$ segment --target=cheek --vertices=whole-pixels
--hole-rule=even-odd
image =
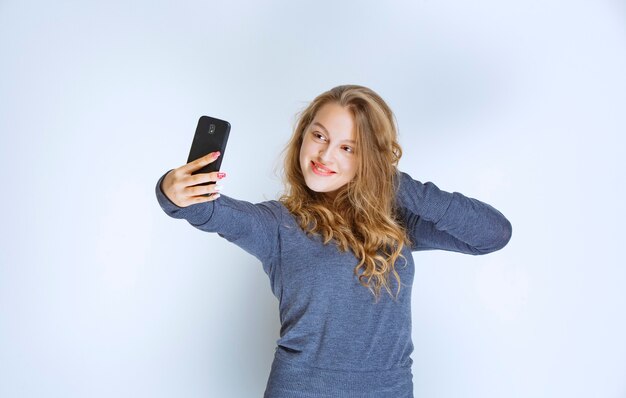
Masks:
[[[299,158],[301,163],[302,163],[306,153],[306,145],[304,142],[301,146],[299,154]]]
[[[320,152],[318,151],[316,143],[312,142],[308,140],[305,140],[302,144],[300,150],[300,161],[301,163],[305,162],[305,158],[308,157],[313,157],[316,153]]]
[[[356,158],[352,158],[347,160],[346,165],[346,170],[348,170],[348,173],[351,179],[355,177],[358,166],[358,163]]]
[[[302,171],[304,171],[306,164],[307,147],[306,143],[303,142],[300,149],[299,158],[300,168],[301,166]]]

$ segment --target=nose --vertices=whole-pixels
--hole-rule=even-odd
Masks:
[[[321,161],[325,163],[327,163],[331,161],[331,150],[330,146],[325,146],[319,150],[318,156]]]
[[[326,145],[320,148],[318,152],[318,156],[321,158],[324,158],[328,156],[329,151],[329,147],[330,146]]]

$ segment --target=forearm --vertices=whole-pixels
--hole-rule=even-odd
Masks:
[[[467,245],[463,252],[475,254],[486,254],[503,248],[509,242],[512,232],[511,223],[497,210],[491,206],[476,199],[467,197],[457,192],[451,193],[440,190],[433,182],[422,183],[413,179],[407,173],[402,173],[398,195],[398,205],[417,217],[409,217],[415,225],[419,217],[432,224],[436,230],[440,231]],[[439,234],[440,245],[430,236],[423,238],[429,241],[431,246],[426,248],[437,248],[458,251],[459,243],[451,246],[448,238],[444,243],[445,235]],[[408,226],[415,229],[414,235],[418,235],[426,230],[424,225],[418,226]],[[418,240],[421,236],[413,236]]]
[[[155,189],[157,199],[161,207],[170,217],[187,220],[194,227],[206,232],[215,232],[220,236],[236,244],[262,261],[268,260],[277,252],[278,240],[278,228],[281,215],[280,206],[277,202],[271,201],[256,204],[222,195],[214,201],[205,202],[194,204],[184,208],[179,207],[170,201],[161,188],[161,183],[166,174],[159,179]]]

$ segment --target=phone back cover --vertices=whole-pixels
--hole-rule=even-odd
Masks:
[[[210,172],[219,170],[223,159],[230,130],[230,126],[229,122],[208,116],[202,116],[199,120],[188,158],[187,163],[191,162],[212,152],[216,151],[220,151],[220,156],[215,161],[192,173],[193,174]]]

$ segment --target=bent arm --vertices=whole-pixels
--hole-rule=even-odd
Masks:
[[[491,206],[476,199],[467,197],[457,192],[451,193],[440,190],[433,182],[422,183],[412,178],[404,172],[399,172],[399,186],[396,199],[400,217],[403,219],[412,242],[414,251],[438,249],[476,255],[485,254],[496,251],[506,246],[512,236],[512,227],[510,222],[497,210]]]
[[[220,236],[234,243],[259,259],[266,266],[278,251],[278,234],[280,214],[280,210],[276,204],[269,202],[254,204],[244,201],[234,199],[222,194],[219,198],[213,201],[196,204],[182,208],[171,202],[161,189],[161,185],[166,173],[158,181],[155,189],[156,197],[163,211],[171,217],[186,220],[194,227],[206,232],[216,232]]]

